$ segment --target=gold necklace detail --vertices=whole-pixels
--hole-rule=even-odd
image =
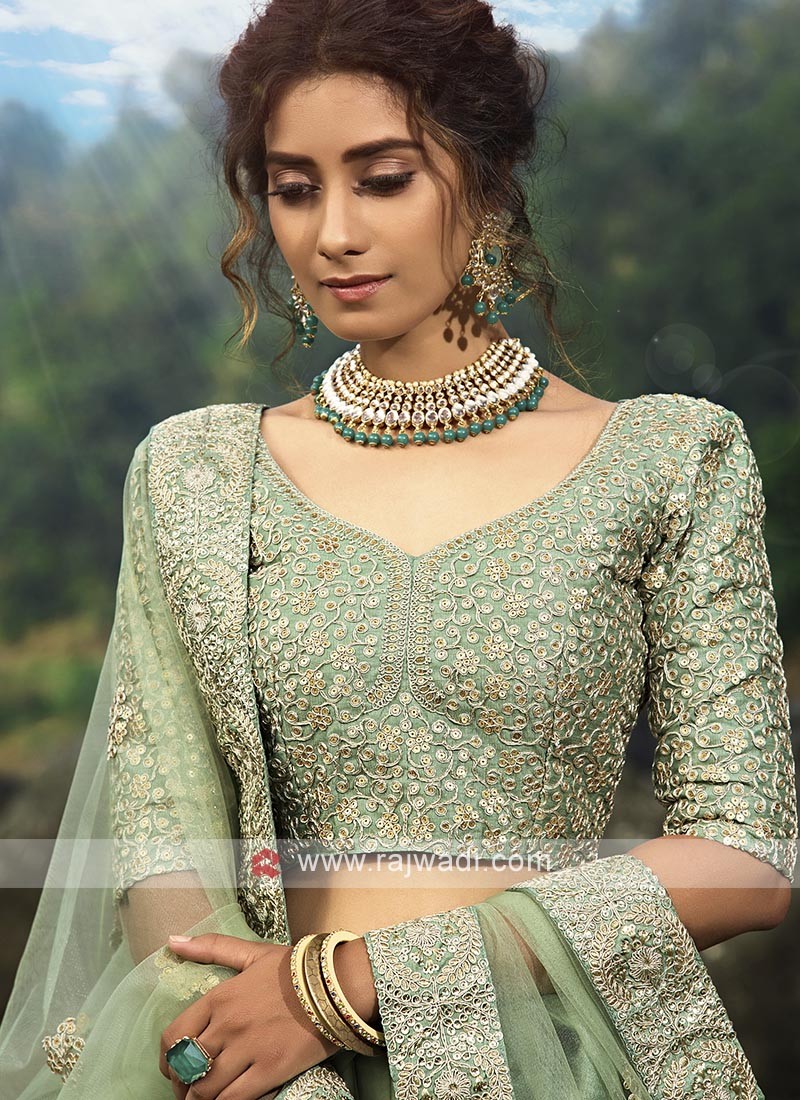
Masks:
[[[535,410],[548,382],[534,354],[516,338],[506,338],[492,343],[477,360],[445,376],[419,381],[405,381],[381,378],[371,373],[361,359],[359,344],[336,359],[332,365],[313,379],[311,392],[315,395],[315,417],[331,423],[335,431],[345,440],[372,446],[386,446],[461,441],[500,428],[523,412]]]

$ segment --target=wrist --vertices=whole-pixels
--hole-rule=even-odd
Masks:
[[[295,989],[291,969],[291,954],[294,944],[286,952],[283,981],[286,992],[287,1002],[291,1006],[290,1010],[293,1016],[303,1029],[307,1037],[308,1045],[307,1049],[311,1057],[307,1069],[333,1054],[338,1052],[341,1048],[326,1037],[319,1029],[310,1017]]]
[[[372,1027],[380,1028],[379,1007],[372,969],[364,938],[360,936],[355,939],[338,944],[334,953],[334,966],[337,978],[347,999],[357,1014]]]

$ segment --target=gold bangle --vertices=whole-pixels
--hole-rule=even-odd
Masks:
[[[360,1054],[370,1056],[378,1053],[377,1048],[361,1039],[339,1014],[328,992],[321,970],[320,961],[320,946],[327,933],[322,932],[314,935],[303,958],[304,974],[315,1007],[328,1028],[335,1033],[343,1045]]]
[[[320,953],[321,970],[329,995],[339,1013],[350,1027],[365,1040],[373,1045],[382,1047],[386,1046],[384,1032],[369,1025],[363,1018],[359,1016],[347,998],[335,972],[334,956],[335,948],[339,943],[359,938],[355,933],[345,929],[329,932],[322,942]]]
[[[325,1038],[340,1047],[345,1048],[345,1044],[330,1031],[316,1010],[314,1002],[311,997],[305,976],[305,957],[309,944],[314,937],[313,933],[302,937],[293,948],[290,959],[292,983],[299,1000],[310,1019]]]

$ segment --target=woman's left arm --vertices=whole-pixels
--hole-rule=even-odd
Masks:
[[[777,613],[764,530],[766,508],[760,471],[741,418],[728,409],[696,398],[695,405],[706,419],[661,516],[661,538],[646,563],[639,586],[648,651],[647,712],[656,747],[652,770],[654,792],[666,811],[662,836],[631,849],[663,881],[684,924],[701,950],[741,933],[775,927],[787,914],[797,852],[797,806],[787,687]]]

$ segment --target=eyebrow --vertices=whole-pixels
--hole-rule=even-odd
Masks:
[[[342,162],[346,163],[372,156],[390,149],[405,148],[422,152],[422,146],[417,142],[409,139],[388,137],[354,146],[346,150],[342,155]],[[267,167],[276,164],[291,166],[314,166],[316,162],[312,157],[305,155],[272,150],[267,153],[265,161]]]

